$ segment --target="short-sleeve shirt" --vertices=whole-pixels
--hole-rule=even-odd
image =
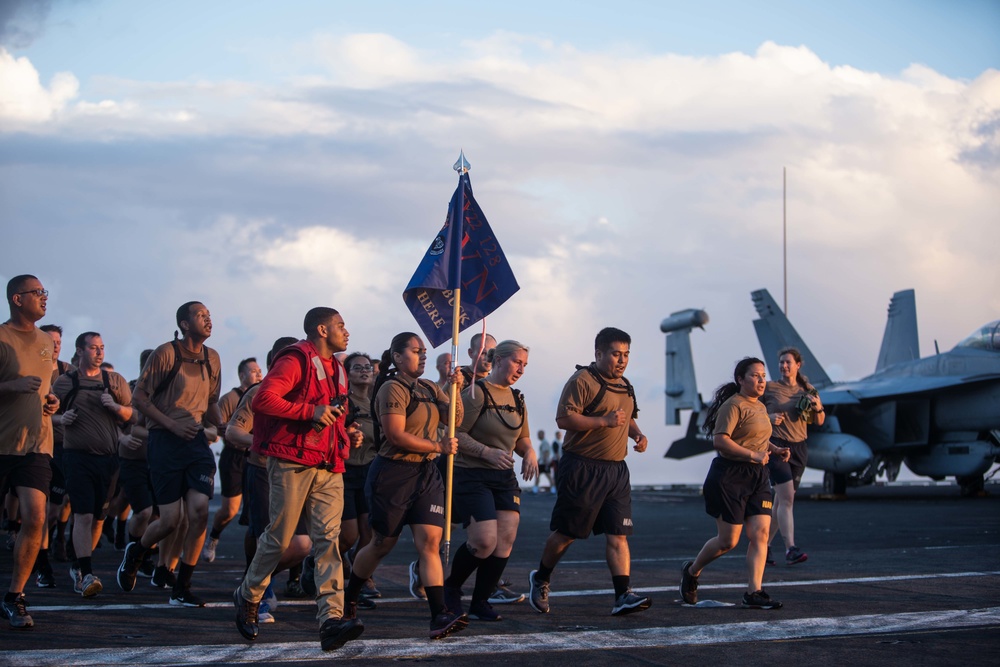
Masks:
[[[526,405],[517,405],[512,389],[508,387],[501,387],[485,381],[471,386],[463,391],[461,397],[463,404],[463,423],[457,428],[485,446],[502,450],[509,454],[513,452],[517,441],[523,438],[531,438]],[[454,465],[465,468],[492,469],[490,465],[480,457],[472,456],[460,450],[456,456]],[[483,391],[489,392],[489,398]]]
[[[188,356],[180,344],[182,362],[177,374],[166,388],[158,395],[154,395],[161,381],[167,377],[174,365],[175,356],[173,343],[165,343],[156,348],[143,368],[137,385],[151,398],[153,405],[168,418],[180,421],[192,420],[197,424],[201,424],[208,407],[218,402],[221,388],[221,361],[217,352],[208,347],[208,365],[204,363],[204,353]],[[151,428],[164,428],[150,421]]]
[[[624,410],[627,417],[623,425],[615,427],[602,427],[586,431],[577,431],[566,429],[563,451],[587,458],[609,461],[624,461],[628,451],[628,432],[635,405],[633,398],[625,390],[626,385],[606,378],[609,388],[590,416],[599,417],[609,414],[619,409]],[[564,386],[557,409],[557,420],[570,414],[582,414],[584,409],[596,398],[601,388],[601,383],[584,367],[575,372]]]
[[[254,417],[252,406],[253,400],[260,387],[259,383],[250,387],[242,397],[229,420],[229,424],[236,426],[248,433],[253,433]],[[262,467],[266,465],[266,457],[249,449],[248,456],[251,463]]]
[[[724,401],[717,414],[714,435],[726,434],[739,445],[753,452],[762,452],[768,450],[772,430],[766,407],[760,400],[753,401],[738,393]]]
[[[31,393],[6,393],[0,396],[0,455],[22,455],[37,453],[52,455],[53,449],[52,419],[44,415],[42,408],[45,403],[45,397],[50,391],[53,366],[53,342],[50,336],[36,327],[33,331],[19,331],[8,323],[0,324],[0,382],[6,382],[29,376],[39,377],[41,381],[38,391]]]
[[[218,405],[221,415],[223,425],[227,425],[232,417],[239,404],[242,397],[245,392],[239,388],[235,387],[222,396],[219,400]],[[223,441],[226,446],[234,447],[226,441],[224,436],[225,426],[223,426],[222,433]]]
[[[398,375],[393,379],[385,382],[378,391],[375,403],[377,419],[380,415],[397,414],[406,417],[405,432],[429,440],[436,441],[441,408],[449,406],[449,399],[437,384],[427,381],[421,381]],[[378,453],[383,457],[399,460],[419,462],[431,455],[413,452],[394,446],[387,441],[385,433],[380,428],[381,440]],[[416,409],[407,417],[407,409],[411,401],[417,401]]]
[[[370,400],[352,393],[349,397],[349,407],[348,424],[355,423],[362,433],[364,438],[361,446],[357,448],[352,446],[346,465],[357,466],[367,465],[377,456],[377,449],[374,439],[374,428]]]
[[[804,388],[798,385],[790,386],[783,383],[771,381],[767,383],[763,398],[767,411],[771,413],[778,412],[784,413],[784,418],[781,424],[773,426],[773,436],[790,442],[804,442],[807,438],[807,425],[795,408],[799,398],[807,393]]]
[[[52,390],[60,399],[62,411],[73,409],[77,416],[73,423],[64,428],[64,448],[70,450],[75,450],[97,455],[109,455],[118,452],[119,421],[116,415],[105,408],[100,401],[105,389],[101,373],[95,376],[85,376],[80,370],[71,372],[78,377],[79,388],[72,400],[72,404],[66,403],[73,388],[72,376],[68,373],[59,377]],[[131,405],[131,392],[125,379],[117,372],[107,371],[110,393],[117,404],[124,406]]]

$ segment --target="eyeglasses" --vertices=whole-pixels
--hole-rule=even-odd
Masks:
[[[373,370],[373,365],[352,365],[350,371],[365,372],[369,372]]]
[[[40,288],[38,289],[30,290],[17,293],[18,295],[33,294],[38,297],[43,298],[41,297],[46,297],[50,294],[47,290]]]

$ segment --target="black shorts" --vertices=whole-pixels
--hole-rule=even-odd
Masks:
[[[148,438],[147,459],[153,485],[153,491],[159,505],[168,505],[182,499],[188,490],[194,490],[210,498],[214,497],[214,478],[216,470],[215,456],[209,446],[204,430],[200,431],[191,441],[184,441],[170,432],[162,429],[151,429]]]
[[[703,492],[707,513],[714,518],[720,518],[726,523],[732,525],[742,525],[747,518],[758,515],[771,515],[772,498],[767,467],[754,463],[730,460],[717,456],[712,463],[703,487]]]
[[[631,491],[629,470],[625,461],[604,461],[582,457],[567,452],[561,457],[556,476],[557,497],[550,521],[550,529],[568,537],[585,540],[590,534],[631,535],[633,531],[631,504]]]
[[[74,514],[92,514],[96,518],[103,518],[107,512],[109,494],[117,477],[118,459],[116,454],[92,454],[81,450],[65,449],[63,453],[63,462],[66,473],[66,487]]]
[[[369,471],[371,467],[371,463],[358,466],[346,464],[343,476],[344,488],[344,504],[342,520],[354,520],[369,513],[369,506],[365,494],[365,485]]]
[[[128,502],[134,512],[139,513],[152,506],[155,502],[152,491],[152,484],[147,461],[142,459],[138,460],[119,458],[119,479]]]
[[[248,463],[244,466],[243,503],[243,513],[246,517],[246,524],[250,533],[255,539],[260,537],[265,531],[270,522],[269,510],[270,504],[269,487],[269,476],[266,468]],[[306,512],[302,511],[294,533],[296,535],[309,535]]]
[[[799,488],[808,458],[808,452],[807,441],[791,442],[778,438],[771,438],[771,443],[778,447],[788,447],[791,453],[789,461],[785,462],[775,456],[771,456],[767,465],[770,475],[771,484],[776,485],[792,481],[795,491]]]
[[[247,457],[246,451],[224,446],[219,459],[218,468],[222,497],[233,498],[242,495],[242,489],[243,471]]]
[[[52,470],[50,463],[51,458],[48,454],[34,453],[30,453],[23,455],[0,455],[0,489],[14,491],[19,487],[25,487],[39,490],[48,495],[51,482]]]
[[[54,445],[52,458],[50,460],[50,464],[52,471],[52,477],[49,488],[49,502],[55,505],[61,505],[66,496],[66,482],[63,470],[62,460],[63,446],[61,442]]]
[[[474,518],[477,522],[497,519],[497,511],[507,511],[520,512],[520,497],[521,493],[514,470],[465,468],[456,466],[454,470],[453,492],[454,504],[453,522],[462,522],[466,529]]]
[[[366,499],[369,505],[369,522],[375,532],[387,537],[399,537],[404,525],[428,525],[444,528],[444,486],[435,461],[412,462],[393,460],[378,455],[371,465],[365,488]]]

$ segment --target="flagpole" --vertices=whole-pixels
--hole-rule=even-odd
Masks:
[[[445,567],[449,564],[453,507],[453,481],[454,455],[448,453],[446,467],[445,492],[445,516],[444,539],[442,545],[443,563]],[[461,283],[459,279],[453,287],[454,296],[452,322],[452,356],[451,373],[453,376],[458,366],[458,347],[460,328],[461,304]],[[461,399],[456,385],[451,382],[449,392],[449,414],[447,435],[449,440],[455,437],[457,406],[457,401]],[[463,150],[453,168],[458,173],[460,178],[470,170],[471,166],[466,159]],[[453,238],[457,237],[460,241],[462,234],[462,227],[456,230],[452,230]],[[461,249],[460,244],[458,255],[452,259],[458,262],[460,268],[461,256]],[[463,223],[459,218],[459,225]]]

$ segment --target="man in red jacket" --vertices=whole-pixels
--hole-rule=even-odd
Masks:
[[[333,308],[317,307],[305,314],[304,327],[307,338],[283,349],[276,355],[253,400],[254,424],[252,451],[266,456],[270,488],[270,524],[258,541],[257,551],[240,587],[234,593],[237,628],[244,638],[254,640],[258,633],[258,606],[273,572],[293,536],[301,514],[306,513],[316,566],[318,617],[322,650],[333,650],[360,636],[365,627],[356,617],[344,617],[343,571],[338,545],[344,496],[342,475],[351,445],[360,446],[363,435],[357,429],[347,430],[345,421],[348,386],[346,370],[334,355],[347,349],[349,335],[341,315]]]

